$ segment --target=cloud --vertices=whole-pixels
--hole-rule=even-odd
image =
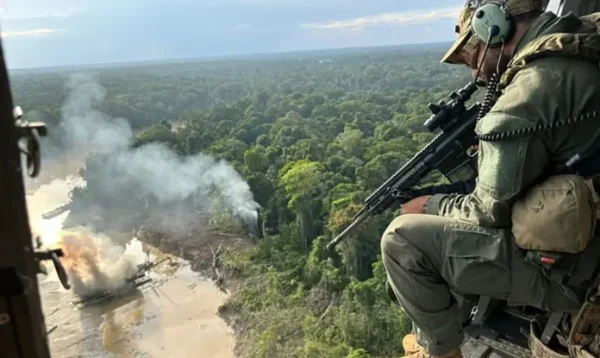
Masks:
[[[0,10],[0,19],[7,20],[28,20],[32,19],[55,18],[68,18],[73,16],[84,11],[82,8],[77,10],[65,11],[41,12],[19,13],[7,13]]]
[[[317,8],[338,8],[341,6],[347,6],[348,2],[345,0],[325,0],[327,1],[319,0],[204,0],[198,2],[204,5],[221,7],[226,6],[238,6],[236,7],[258,6],[284,8],[302,7]]]
[[[329,30],[360,30],[371,27],[398,26],[427,23],[433,22],[445,18],[457,19],[462,7],[453,7],[444,9],[430,10],[423,10],[403,12],[387,13],[371,16],[361,17],[349,20],[336,21],[321,23],[312,23],[302,24],[301,26],[306,29]]]
[[[4,38],[17,37],[25,37],[40,36],[47,35],[62,31],[62,30],[57,29],[41,28],[29,30],[19,31],[0,31],[0,37]]]
[[[252,25],[248,24],[239,24],[236,26],[236,30],[241,31],[249,31],[253,29]]]
[[[93,0],[62,0],[58,1],[38,0],[0,0],[0,19],[5,20],[28,20],[35,19],[58,18],[70,18],[84,11],[86,6]]]

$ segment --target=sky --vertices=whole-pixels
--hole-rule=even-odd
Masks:
[[[0,0],[0,32],[9,68],[23,68],[168,59],[179,59],[231,55],[295,51],[331,48],[374,46],[451,41],[455,39],[454,29],[463,0],[214,0]]]

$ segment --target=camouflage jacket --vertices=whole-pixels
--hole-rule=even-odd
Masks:
[[[551,13],[545,13],[533,22],[517,46],[516,52],[500,82],[501,95],[490,111],[477,125],[476,132],[480,134],[503,132],[576,117],[589,112],[600,111],[600,31],[596,28],[598,13],[579,18],[571,14],[559,17]],[[576,153],[583,155],[600,151],[600,116],[590,120],[509,140],[490,142],[480,141],[478,160],[479,174],[475,190],[469,195],[443,194],[434,195],[427,203],[425,210],[427,214],[447,216],[487,228],[509,228],[511,224],[511,208],[516,198],[541,177],[552,163],[563,163]]]

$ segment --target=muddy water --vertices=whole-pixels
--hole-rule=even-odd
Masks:
[[[48,276],[39,276],[43,308],[46,318],[46,325],[51,332],[49,336],[50,346],[53,357],[189,357],[224,358],[234,357],[233,351],[234,343],[232,330],[217,315],[217,310],[226,298],[226,294],[217,289],[212,283],[190,270],[189,263],[173,257],[177,263],[174,267],[166,263],[158,267],[148,275],[154,280],[141,288],[141,292],[100,305],[79,308],[71,302],[78,299],[71,291],[66,291],[61,287],[54,270],[50,267]],[[32,221],[32,229],[48,233],[60,227],[68,212],[50,220],[42,220],[40,215],[67,201],[66,181],[56,180],[48,185],[44,185],[28,196],[28,205]],[[153,256],[164,256],[158,250],[152,249]]]

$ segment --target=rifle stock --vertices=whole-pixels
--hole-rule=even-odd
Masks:
[[[451,101],[447,103],[441,101],[436,105],[430,103],[428,107],[434,113],[424,124],[430,131],[441,130],[421,151],[416,154],[367,198],[363,207],[355,216],[353,222],[332,240],[328,243],[327,248],[331,250],[344,239],[344,237],[369,216],[373,214],[380,214],[396,202],[401,204],[421,195],[430,195],[441,192],[469,192],[468,183],[473,181],[477,174],[473,157],[468,155],[467,150],[477,143],[475,132],[475,127],[480,104],[476,103],[467,108],[465,104],[477,89],[475,83],[471,82],[464,87],[450,94]],[[438,170],[453,184],[447,185],[432,186],[420,189],[414,189],[432,170]]]

